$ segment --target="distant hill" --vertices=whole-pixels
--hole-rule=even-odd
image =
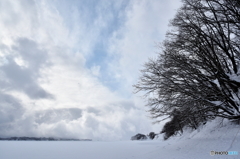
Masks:
[[[65,138],[61,138],[45,137],[10,137],[6,138],[0,138],[0,140],[9,141],[92,141],[92,139],[81,139]]]

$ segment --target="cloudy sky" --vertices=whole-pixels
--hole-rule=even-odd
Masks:
[[[156,56],[157,49],[156,44],[162,41],[168,28],[168,23],[173,17],[181,4],[179,0],[50,0],[0,0],[0,103],[0,136],[4,137],[11,136],[31,136],[89,138],[97,140],[116,140],[127,139],[139,132],[146,133],[153,131],[157,132],[161,129],[159,125],[152,125],[153,120],[149,119],[145,102],[139,94],[133,94],[133,86],[140,75],[139,71],[147,60]]]

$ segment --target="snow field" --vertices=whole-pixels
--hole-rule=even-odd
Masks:
[[[201,129],[190,132],[186,130],[182,136],[175,136],[166,141],[162,141],[162,136],[155,140],[137,141],[86,141],[0,141],[0,159],[209,159],[221,158],[226,159],[240,159],[240,125],[229,124],[227,121],[220,124],[219,120],[215,120],[205,125]],[[211,156],[209,151],[216,151],[220,152],[224,151],[237,151],[239,155],[217,155]]]

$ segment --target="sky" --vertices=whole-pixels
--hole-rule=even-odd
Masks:
[[[152,125],[153,120],[149,118],[148,109],[145,105],[146,101],[141,94],[135,94],[132,86],[137,82],[144,64],[150,58],[155,58],[159,51],[156,46],[164,40],[169,22],[173,18],[181,4],[180,0],[50,0],[0,0],[0,121],[0,137],[19,136],[50,137],[77,138],[87,138],[97,140],[118,140],[129,139],[137,133],[148,133],[152,131],[159,132],[162,125]]]

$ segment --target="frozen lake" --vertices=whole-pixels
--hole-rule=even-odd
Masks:
[[[147,155],[152,151],[157,150],[159,143],[160,145],[159,141],[121,141],[113,142],[91,141],[0,141],[0,158],[3,159],[78,159],[82,158],[87,159],[113,159],[136,158],[141,158]]]

